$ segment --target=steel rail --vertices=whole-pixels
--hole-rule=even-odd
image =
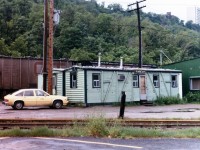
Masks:
[[[81,126],[85,125],[90,121],[87,119],[0,119],[0,129],[10,129],[16,127],[29,129],[30,128],[46,126],[52,128],[63,128],[69,126],[77,125],[81,125]],[[106,121],[108,126],[118,125],[120,126],[133,127],[150,128],[154,127],[171,128],[177,128],[196,127],[200,127],[200,120],[135,120],[107,119]]]

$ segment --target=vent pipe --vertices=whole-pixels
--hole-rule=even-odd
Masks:
[[[98,53],[98,67],[102,66],[101,65],[101,53]]]
[[[120,57],[120,69],[124,68],[123,67],[123,57]]]

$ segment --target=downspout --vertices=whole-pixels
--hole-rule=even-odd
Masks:
[[[62,92],[63,96],[66,96],[66,89],[65,84],[66,86],[65,82],[66,84],[65,71],[63,71],[63,80],[62,84],[63,82],[62,86],[63,88],[62,89],[63,91]]]
[[[85,91],[84,89],[85,97],[85,106],[88,107],[87,93],[87,70],[84,70],[84,87]]]

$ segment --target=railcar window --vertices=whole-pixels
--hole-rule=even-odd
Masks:
[[[172,85],[171,83],[172,87],[173,88],[174,88],[178,87],[177,80],[177,75],[172,75],[171,78]]]
[[[138,85],[139,82],[138,75],[133,75],[133,87],[137,87],[135,88],[139,87],[139,83]]]
[[[71,72],[70,75],[70,88],[77,88],[77,73],[75,72]]]
[[[159,88],[159,75],[153,75],[153,81],[154,87]]]
[[[93,73],[92,76],[92,80],[93,88],[100,88],[101,87],[100,82],[100,73]]]

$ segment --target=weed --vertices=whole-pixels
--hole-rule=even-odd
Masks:
[[[200,103],[200,92],[189,92],[185,97],[189,103]]]
[[[96,118],[92,117],[89,121],[86,125],[86,126],[75,124],[71,127],[66,127],[62,129],[51,129],[47,127],[37,127],[29,130],[27,129],[13,128],[15,129],[2,130],[0,133],[0,137],[78,137],[89,136],[100,137],[119,138],[127,139],[136,138],[189,138],[200,138],[200,128],[175,129],[171,129],[151,128],[143,128],[123,127],[125,126],[119,124],[121,120],[112,120],[113,123],[109,124],[108,123],[105,118],[101,117],[100,118]]]
[[[185,99],[181,99],[178,97],[156,97],[158,98],[154,101],[154,105],[165,105],[178,104],[182,104],[186,103]]]
[[[89,121],[87,125],[86,124],[86,129],[90,136],[100,137],[108,135],[107,123],[106,122],[105,118],[103,118],[102,116],[99,118],[93,118],[95,117],[89,118]]]

